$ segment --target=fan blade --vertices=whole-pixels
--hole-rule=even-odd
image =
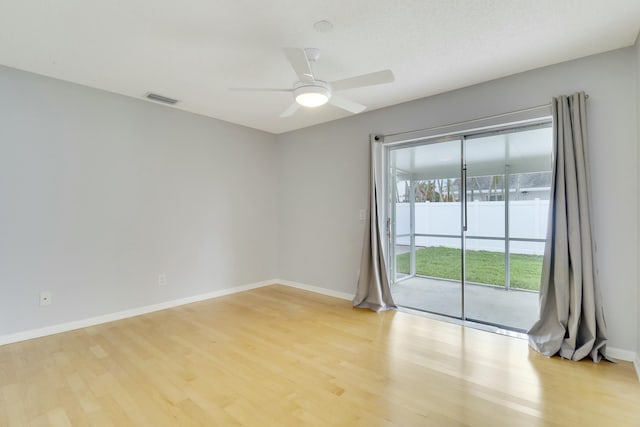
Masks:
[[[304,49],[292,48],[285,48],[284,50],[287,57],[292,67],[296,73],[300,81],[311,84],[315,82],[312,70],[306,55]]]
[[[283,118],[288,117],[294,114],[299,108],[299,104],[296,102],[292,103],[287,109],[280,114],[280,117]]]
[[[238,88],[229,88],[229,90],[234,91],[239,91],[243,92],[245,91],[252,92],[292,92],[292,89],[278,88],[255,88],[242,87]]]
[[[394,82],[394,76],[392,70],[384,70],[380,71],[361,75],[335,81],[330,83],[333,90],[336,91],[375,85]]]
[[[337,95],[332,95],[329,101],[329,103],[338,107],[345,110],[355,114],[359,113],[365,110],[366,106]]]

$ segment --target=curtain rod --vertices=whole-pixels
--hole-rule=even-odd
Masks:
[[[455,126],[465,125],[483,121],[489,120],[520,113],[524,113],[543,109],[551,107],[551,102],[550,103],[537,106],[513,111],[499,114],[466,121],[453,123],[445,125],[438,126],[430,128],[422,129],[406,132],[396,132],[398,133],[380,135],[386,137],[390,137],[412,133],[419,132],[436,131],[434,130],[444,129]],[[589,98],[589,94],[585,94],[585,99]]]

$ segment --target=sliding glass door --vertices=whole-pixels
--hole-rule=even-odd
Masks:
[[[537,318],[539,285],[544,248],[549,200],[552,140],[550,123],[544,123],[437,139],[391,147],[388,152],[391,224],[390,246],[393,296],[398,305],[448,316],[519,330],[527,330]]]
[[[538,317],[538,295],[545,239],[551,180],[551,162],[552,142],[551,127],[526,127],[466,137],[465,144],[467,229],[465,235],[466,244],[465,319],[520,330],[528,330]]]
[[[394,299],[403,306],[459,318],[462,316],[462,289],[461,284],[462,260],[462,230],[461,226],[463,205],[460,200],[462,193],[462,139],[454,139],[400,148],[390,152],[391,178],[393,183],[392,226],[394,241],[393,247],[396,282],[403,285],[392,287]]]

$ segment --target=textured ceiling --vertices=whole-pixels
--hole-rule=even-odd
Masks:
[[[321,57],[315,68],[318,77],[329,81],[388,68],[396,75],[395,83],[346,91],[342,94],[373,109],[396,104],[547,65],[631,45],[640,29],[640,0],[341,0],[113,0],[62,0],[58,1],[8,0],[0,3],[0,64],[137,98],[150,91],[181,100],[173,107],[274,133],[280,133],[344,117],[350,114],[330,105],[311,110],[302,110],[287,119],[278,115],[293,102],[290,93],[244,93],[228,91],[228,87],[290,87],[296,79],[281,48],[285,47],[320,47]],[[315,32],[313,23],[326,18],[335,26],[330,33]]]

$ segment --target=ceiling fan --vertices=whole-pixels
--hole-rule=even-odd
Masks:
[[[238,91],[275,92],[289,92],[293,94],[294,103],[279,115],[282,117],[288,117],[294,114],[301,106],[313,108],[329,103],[354,114],[359,113],[366,109],[366,106],[336,94],[338,91],[393,82],[394,76],[391,70],[384,70],[329,82],[317,79],[313,72],[312,66],[318,59],[320,55],[319,49],[311,48],[304,49],[294,48],[284,48],[285,53],[288,60],[299,79],[291,88],[231,88]]]

